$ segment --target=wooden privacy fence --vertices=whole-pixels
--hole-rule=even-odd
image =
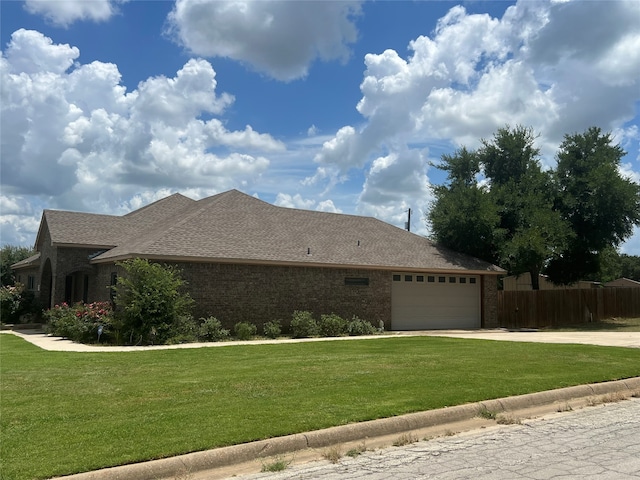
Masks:
[[[640,317],[640,288],[600,288],[592,289],[543,290],[537,291],[498,291],[498,319],[500,327],[509,328],[534,328],[549,327],[582,323],[616,317]]]

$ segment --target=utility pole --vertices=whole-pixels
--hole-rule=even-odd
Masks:
[[[410,232],[411,224],[411,208],[409,208],[407,212],[408,212],[408,219],[406,223],[405,224],[405,229]]]

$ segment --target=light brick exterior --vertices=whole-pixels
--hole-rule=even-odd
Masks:
[[[196,315],[201,316],[213,315],[229,327],[242,320],[260,325],[267,321],[282,320],[286,326],[295,310],[309,310],[317,315],[334,313],[348,319],[355,315],[377,326],[381,320],[389,328],[391,319],[391,274],[383,271],[327,268],[250,265],[212,263],[208,264],[187,263],[179,265],[188,284],[190,293],[196,304]],[[369,285],[345,285],[345,277],[369,278]]]
[[[494,275],[486,275],[482,277],[482,328],[498,328],[498,278]]]
[[[195,301],[194,318],[214,316],[220,320],[226,328],[232,328],[237,322],[246,321],[261,326],[264,322],[278,320],[287,326],[295,309],[312,311],[318,317],[323,314],[335,313],[347,319],[355,315],[378,326],[381,320],[387,329],[391,329],[391,294],[392,272],[379,270],[213,263],[177,263],[187,284],[187,291]],[[57,254],[52,256],[58,261],[69,262],[67,266],[57,265],[54,274],[55,279],[54,304],[65,301],[65,277],[73,274],[75,297],[73,301],[83,300],[77,285],[85,274],[90,274],[88,301],[108,301],[110,297],[110,283],[113,272],[120,276],[126,274],[122,268],[113,264],[90,265],[88,260],[89,250],[83,249],[60,248]],[[482,328],[493,328],[497,327],[497,283],[495,275],[482,276]],[[367,278],[370,285],[345,285],[345,278]]]

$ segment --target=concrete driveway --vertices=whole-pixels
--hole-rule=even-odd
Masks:
[[[429,331],[421,332],[421,334],[432,336],[439,336],[474,339],[523,342],[557,343],[572,344],[570,343],[636,348],[640,348],[640,332],[604,332],[600,331],[586,332],[560,332],[538,331],[510,331],[499,329],[497,330],[463,330]]]

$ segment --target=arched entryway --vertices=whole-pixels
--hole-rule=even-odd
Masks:
[[[88,303],[89,289],[89,277],[90,269],[84,269],[70,273],[65,276],[64,295],[64,301],[70,305],[79,302]]]

